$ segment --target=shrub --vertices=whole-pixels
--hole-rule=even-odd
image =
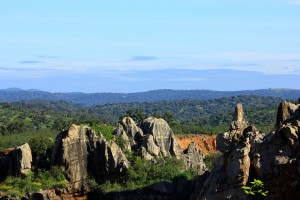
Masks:
[[[37,135],[29,140],[28,142],[30,147],[32,151],[33,159],[33,164],[35,168],[37,168],[49,170],[50,167],[51,153],[54,143],[53,139],[42,135]]]
[[[100,185],[99,187],[101,191],[105,194],[112,192],[118,192],[122,191],[122,186],[118,183],[114,182],[116,183],[111,183],[110,181],[106,181],[106,182]]]
[[[116,135],[115,138],[115,142],[121,149],[125,149],[126,141],[122,136],[118,135]]]
[[[66,178],[63,178],[53,177],[51,173],[47,171],[38,170],[38,172],[34,174],[33,172],[28,173],[25,177],[21,178],[22,177],[8,177],[5,181],[0,184],[0,191],[7,194],[14,196],[22,197],[26,195],[26,193],[37,191],[40,189],[62,188],[67,187],[67,183],[65,179]]]
[[[113,134],[112,134],[115,128],[112,126],[104,124],[93,124],[92,127],[93,130],[98,134],[100,131],[104,137],[105,137],[105,139],[109,141],[110,140],[113,138]]]
[[[250,195],[258,197],[261,196],[267,196],[268,191],[265,190],[264,185],[262,181],[258,179],[254,179],[254,181],[252,182],[250,182],[250,186],[243,186],[242,188],[247,195]]]

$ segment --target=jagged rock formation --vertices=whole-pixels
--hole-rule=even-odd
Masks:
[[[241,188],[242,186],[246,185],[255,178],[262,180],[265,184],[265,188],[269,191],[268,195],[265,199],[300,199],[300,181],[299,177],[300,173],[300,157],[299,126],[298,122],[300,119],[299,115],[300,111],[300,106],[286,102],[282,102],[279,106],[277,120],[277,130],[271,133],[266,136],[260,133],[253,128],[249,127],[236,131],[239,135],[238,140],[233,137],[227,140],[222,141],[226,144],[221,144],[221,140],[217,141],[217,148],[219,148],[224,152],[219,158],[215,166],[204,183],[197,186],[195,192],[191,199],[246,199],[248,198]],[[238,115],[241,117],[235,117],[235,122],[240,121],[242,115]],[[229,133],[229,136],[234,135]],[[222,137],[224,138],[225,132]]]
[[[245,132],[255,132],[256,128],[248,123],[245,119],[244,117],[244,113],[243,109],[242,104],[237,104],[234,114],[234,121],[231,123],[229,131],[217,136],[216,141],[217,145],[217,149],[222,152],[226,152],[228,150],[233,148],[240,140],[243,136],[244,131]]]
[[[299,104],[297,105],[284,101],[280,104],[280,105],[278,109],[276,125],[277,125],[277,128],[279,128],[283,125],[288,123],[293,125],[298,126],[300,125],[300,119]]]
[[[31,170],[32,158],[31,150],[27,142],[24,144],[14,149],[10,149],[6,151],[4,149],[0,155],[0,180],[4,180],[6,177],[11,176],[16,176],[25,175]]]
[[[136,150],[137,148],[137,143],[140,143],[142,139],[143,135],[143,131],[138,127],[132,118],[128,117],[124,117],[118,124],[118,127],[114,130],[113,134],[117,136],[121,136],[125,141],[127,143],[123,146],[125,147],[124,150]]]
[[[205,157],[203,152],[199,150],[194,142],[191,142],[188,147],[188,149],[184,151],[184,160],[185,164],[188,168],[192,168],[197,170],[198,174],[203,174],[207,169],[203,161],[204,157]]]
[[[66,178],[71,183],[71,192],[79,192],[88,191],[86,180],[89,176],[93,177],[97,180],[102,179],[106,176],[110,175],[112,176],[118,173],[125,172],[128,168],[128,162],[121,150],[113,141],[107,143],[102,135],[98,137],[90,127],[82,126],[72,125],[68,130],[64,131],[57,136],[53,150],[51,163],[54,165],[63,166]]]
[[[172,130],[164,119],[160,118],[159,119],[152,117],[148,117],[150,118],[145,119],[141,125],[141,129],[142,129],[145,135],[152,135],[154,143],[152,141],[152,137],[145,137],[143,141],[143,146],[148,153],[151,152],[153,155],[153,150],[158,148],[154,147],[157,146],[160,150],[159,155],[160,153],[163,157],[168,156],[174,156],[177,158],[181,158],[183,153],[175,139],[174,134]]]
[[[119,136],[129,142],[125,144],[130,146],[124,150],[131,149],[140,152],[142,157],[147,160],[151,160],[155,162],[155,158],[170,156],[176,157],[178,159],[183,159],[185,163],[187,168],[191,167],[197,169],[200,175],[206,170],[203,160],[204,154],[198,150],[194,144],[187,150],[185,155],[183,151],[180,147],[175,138],[173,131],[165,120],[161,118],[150,117],[146,119],[141,123],[140,128],[136,125],[134,121],[129,117],[125,117],[120,121],[118,127],[114,130],[114,135]]]

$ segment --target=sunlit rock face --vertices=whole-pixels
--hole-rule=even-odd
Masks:
[[[151,135],[153,136],[153,140],[156,145],[160,149],[160,153],[163,157],[168,156],[174,156],[177,158],[181,158],[183,153],[175,139],[173,131],[165,120],[161,118],[150,117],[146,119],[145,119],[141,125],[141,127],[145,135]],[[150,151],[152,150],[149,149],[150,150],[146,149],[148,153]],[[146,137],[146,140],[149,140],[149,137]],[[147,141],[143,143],[149,143]]]
[[[64,168],[64,172],[67,179],[71,185],[71,191],[75,193],[78,192],[88,191],[86,181],[88,177],[92,177],[98,180],[102,180],[111,175],[112,176],[118,173],[125,172],[128,168],[129,164],[125,156],[117,145],[113,141],[107,142],[102,135],[96,136],[95,132],[88,126],[82,126],[72,125],[69,129],[62,132],[57,136],[53,150],[51,164],[61,166]]]

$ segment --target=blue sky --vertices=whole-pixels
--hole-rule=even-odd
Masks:
[[[95,0],[84,1],[80,0],[29,0],[23,1],[0,1],[0,88],[18,87],[26,89],[35,88],[49,91],[66,92],[80,91],[87,92],[132,92],[156,89],[203,89],[228,90],[253,89],[275,87],[300,89],[300,83],[295,81],[300,77],[300,0],[187,0],[113,0],[109,1]],[[214,75],[208,75],[209,69]]]

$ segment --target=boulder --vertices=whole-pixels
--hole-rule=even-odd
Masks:
[[[3,150],[1,154],[0,155],[0,180],[4,180],[6,177],[11,176],[19,176],[29,174],[27,173],[31,171],[32,163],[32,155],[30,147],[27,142],[24,144],[14,149],[11,149]]]
[[[199,175],[203,174],[207,169],[205,165],[203,160],[204,158],[205,157],[203,152],[199,150],[194,142],[191,142],[188,147],[188,149],[184,151],[184,159],[185,165],[187,168],[191,168],[196,169]]]
[[[177,158],[181,158],[183,153],[175,139],[174,134],[172,130],[164,119],[160,118],[158,119],[154,117],[149,117],[142,122],[141,127],[145,135],[152,135],[154,143],[160,148],[160,152],[163,157],[168,156],[174,156]],[[152,150],[145,148],[148,152]],[[146,141],[142,143],[147,143],[147,141]],[[143,140],[148,140],[147,138]]]

